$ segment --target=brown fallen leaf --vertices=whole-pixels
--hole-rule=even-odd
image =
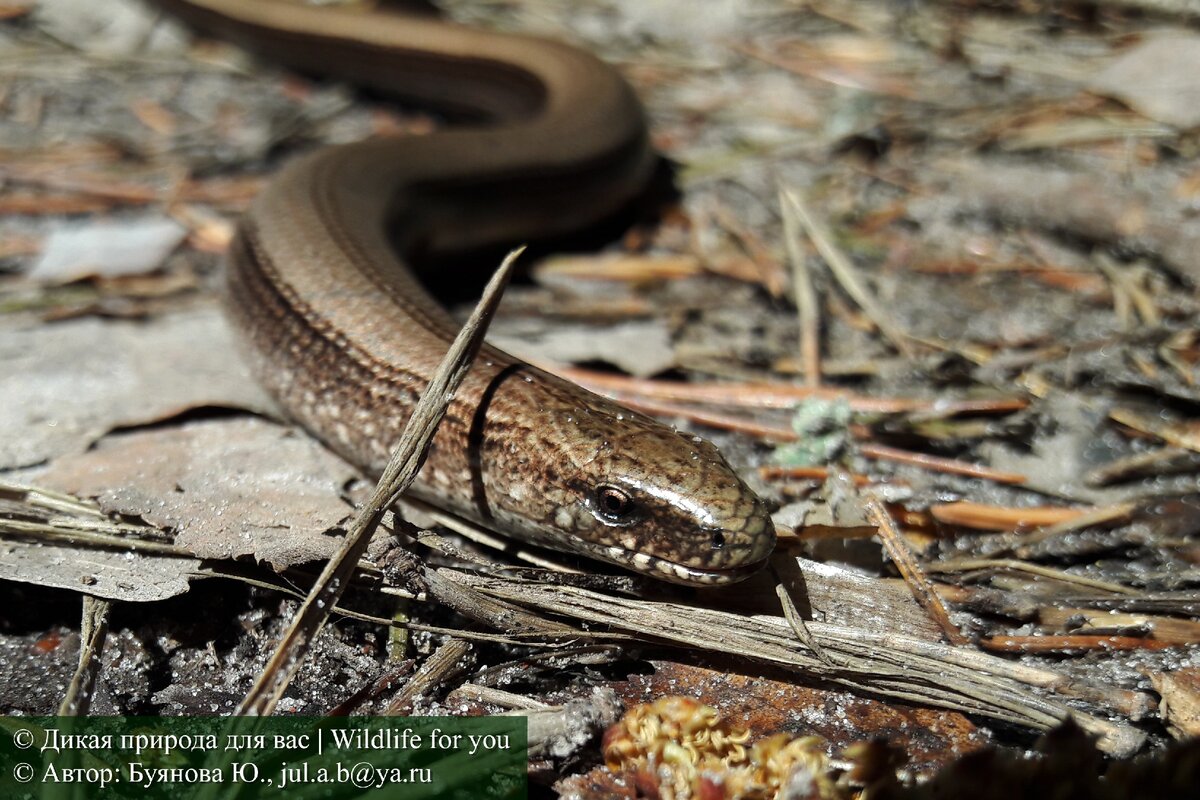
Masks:
[[[229,326],[214,305],[199,311],[167,315],[146,323],[85,319],[7,331],[0,338],[0,397],[5,398],[5,413],[0,414],[0,469],[30,466],[66,453],[81,452],[108,430],[156,422],[198,407],[211,406],[246,409],[270,415],[274,405],[252,379],[238,354]]]
[[[97,501],[104,512],[137,517],[153,525],[176,531],[175,544],[202,558],[225,559],[249,556],[280,569],[329,557],[339,540],[334,537],[353,509],[339,497],[343,486],[357,475],[354,469],[309,438],[294,436],[288,428],[252,418],[212,420],[106,437],[88,453],[58,459],[39,476],[40,484]]]

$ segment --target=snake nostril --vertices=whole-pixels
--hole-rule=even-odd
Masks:
[[[711,544],[712,550],[719,550],[725,547],[726,541],[725,536],[723,532],[718,531],[712,534]]]

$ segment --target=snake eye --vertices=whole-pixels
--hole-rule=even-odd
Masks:
[[[626,519],[633,510],[633,501],[627,493],[613,486],[603,485],[596,490],[595,503],[596,511],[600,517],[610,522],[620,522]]]
[[[721,532],[718,531],[713,534],[711,540],[711,546],[713,550],[718,550],[723,549],[726,543],[725,535]]]

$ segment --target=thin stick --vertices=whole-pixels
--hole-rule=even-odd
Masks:
[[[963,645],[969,642],[962,634],[950,619],[948,611],[931,583],[919,565],[907,542],[903,538],[881,501],[876,497],[868,495],[865,499],[865,511],[869,521],[878,528],[880,540],[918,602],[941,628],[949,643],[953,645]]]

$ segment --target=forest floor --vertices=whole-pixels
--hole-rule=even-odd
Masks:
[[[563,38],[616,64],[641,96],[678,193],[598,251],[540,253],[525,279],[510,289],[491,335],[498,344],[716,442],[771,506],[782,536],[775,571],[728,590],[679,590],[615,576],[555,595],[478,577],[454,551],[430,555],[466,587],[580,629],[580,647],[564,651],[499,644],[437,602],[414,602],[411,619],[476,635],[465,668],[412,694],[407,711],[492,713],[507,706],[479,685],[557,705],[609,690],[627,706],[680,694],[714,707],[731,730],[818,736],[835,762],[857,743],[887,739],[920,777],[982,747],[1017,753],[1070,710],[1107,758],[1160,753],[1173,740],[1200,735],[1200,23],[1189,0],[970,2],[735,0],[571,3],[546,0],[454,0],[448,13],[470,25]],[[113,601],[92,713],[207,714],[231,711],[256,678],[296,603],[271,587],[307,586],[367,488],[354,469],[287,424],[249,376],[220,310],[221,258],[239,215],[288,156],[373,135],[430,135],[442,120],[280,71],[226,44],[199,39],[136,2],[7,1],[0,5],[0,592],[0,711],[53,714],[78,667],[80,590]],[[327,628],[283,701],[286,712],[377,711],[390,701],[367,690],[406,677],[453,637],[421,632],[400,640],[373,622],[346,618]],[[543,767],[562,793],[634,792],[636,766],[603,767],[595,743]],[[785,647],[763,617],[783,620],[776,583],[812,625]],[[398,613],[367,575],[354,607],[383,619]],[[134,546],[134,564],[107,536],[174,547]],[[520,558],[459,541],[489,560]]]

